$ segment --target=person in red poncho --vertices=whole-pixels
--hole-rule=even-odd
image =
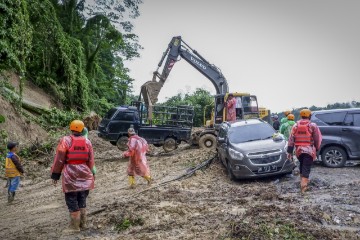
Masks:
[[[230,94],[229,93],[228,98],[225,104],[227,113],[226,121],[235,121],[236,119],[236,100],[233,95],[234,94]]]
[[[63,137],[58,144],[53,164],[51,170],[51,178],[55,186],[62,175],[62,188],[65,195],[65,200],[70,213],[70,228],[64,231],[80,231],[80,228],[86,228],[86,199],[89,193],[89,190],[94,189],[94,182],[96,170],[94,160],[93,148],[91,142],[81,134],[84,128],[84,123],[79,120],[74,120],[70,125],[70,130],[72,131],[72,135]]]
[[[292,126],[291,133],[289,137],[287,150],[288,156],[288,160],[293,158],[294,149],[297,158],[299,159],[300,165],[300,175],[301,179],[300,184],[302,194],[303,193],[308,190],[309,178],[310,173],[313,162],[317,157],[317,153],[320,149],[321,144],[322,140],[322,135],[320,131],[318,126],[310,120],[311,116],[311,111],[308,109],[302,109],[300,112],[301,120],[300,120]]]
[[[132,189],[135,185],[135,176],[137,175],[142,177],[147,180],[148,184],[150,184],[152,179],[151,180],[149,165],[148,167],[146,156],[146,152],[150,149],[145,139],[138,136],[133,128],[129,128],[128,131],[129,139],[127,144],[128,150],[122,154],[122,158],[128,157],[130,158],[128,167],[127,172],[129,179],[129,184]]]

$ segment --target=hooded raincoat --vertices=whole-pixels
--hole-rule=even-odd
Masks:
[[[62,188],[65,193],[69,192],[73,192],[89,190],[94,189],[94,177],[92,171],[95,165],[94,160],[94,155],[92,145],[90,141],[83,136],[66,136],[61,139],[57,147],[56,153],[53,164],[51,170],[52,174],[51,178],[55,180],[59,179],[62,173]],[[81,142],[86,145],[87,152],[86,155],[87,155],[86,159],[79,159],[79,161],[74,163],[68,163],[68,153],[72,146],[73,142],[75,138]]]
[[[125,157],[130,157],[130,159],[128,167],[127,172],[129,176],[133,176],[137,175],[142,177],[146,176],[150,176],[150,170],[147,161],[146,157],[146,153],[149,149],[149,147],[145,139],[142,138],[137,135],[132,135],[129,139],[127,146],[128,146],[128,150],[122,154]]]
[[[232,99],[227,101],[227,106],[226,104],[227,110],[227,119],[225,120],[230,121],[235,121],[236,119],[236,98],[232,98]]]
[[[295,121],[289,120],[287,122],[283,124],[281,129],[280,132],[282,134],[285,136],[286,140],[288,140],[291,132],[291,130],[293,126],[294,124],[295,126]]]

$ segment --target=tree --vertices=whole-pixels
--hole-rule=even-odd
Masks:
[[[214,100],[209,91],[205,90],[201,88],[197,88],[192,94],[188,93],[184,95],[180,94],[180,93],[174,96],[169,98],[163,103],[162,104],[166,106],[170,106],[189,105],[193,106],[195,110],[194,122],[194,126],[203,126],[204,124],[204,110],[206,110],[205,115],[205,119],[210,119],[213,103]]]
[[[0,34],[0,72],[4,70],[14,70],[20,74],[25,74],[27,78],[54,96],[65,108],[83,111],[105,107],[107,108],[114,104],[124,104],[132,88],[132,80],[129,74],[129,70],[124,66],[124,62],[139,56],[138,50],[142,48],[138,43],[138,38],[132,31],[133,27],[130,20],[140,16],[138,5],[143,1],[139,0],[97,0],[93,1],[75,0],[4,0],[0,5],[0,23],[2,27]]]

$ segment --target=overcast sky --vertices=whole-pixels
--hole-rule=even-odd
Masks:
[[[140,44],[145,48],[141,52],[141,57],[127,64],[131,71],[131,76],[135,79],[134,88],[135,94],[139,93],[141,85],[152,78],[152,73],[156,68],[162,54],[173,36],[181,35],[183,39],[209,61],[221,69],[229,84],[230,92],[247,92],[257,95],[260,106],[268,107],[273,113],[289,108],[315,105],[324,106],[329,103],[360,100],[360,0],[207,0],[145,0],[140,7],[141,16],[134,21],[135,33],[139,36]],[[163,101],[180,92],[194,91],[198,87],[205,88],[215,95],[215,90],[211,82],[185,61],[182,60],[176,63],[159,96],[159,100]]]

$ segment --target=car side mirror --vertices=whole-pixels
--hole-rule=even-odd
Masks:
[[[225,143],[225,138],[219,137],[218,138],[218,143]]]

